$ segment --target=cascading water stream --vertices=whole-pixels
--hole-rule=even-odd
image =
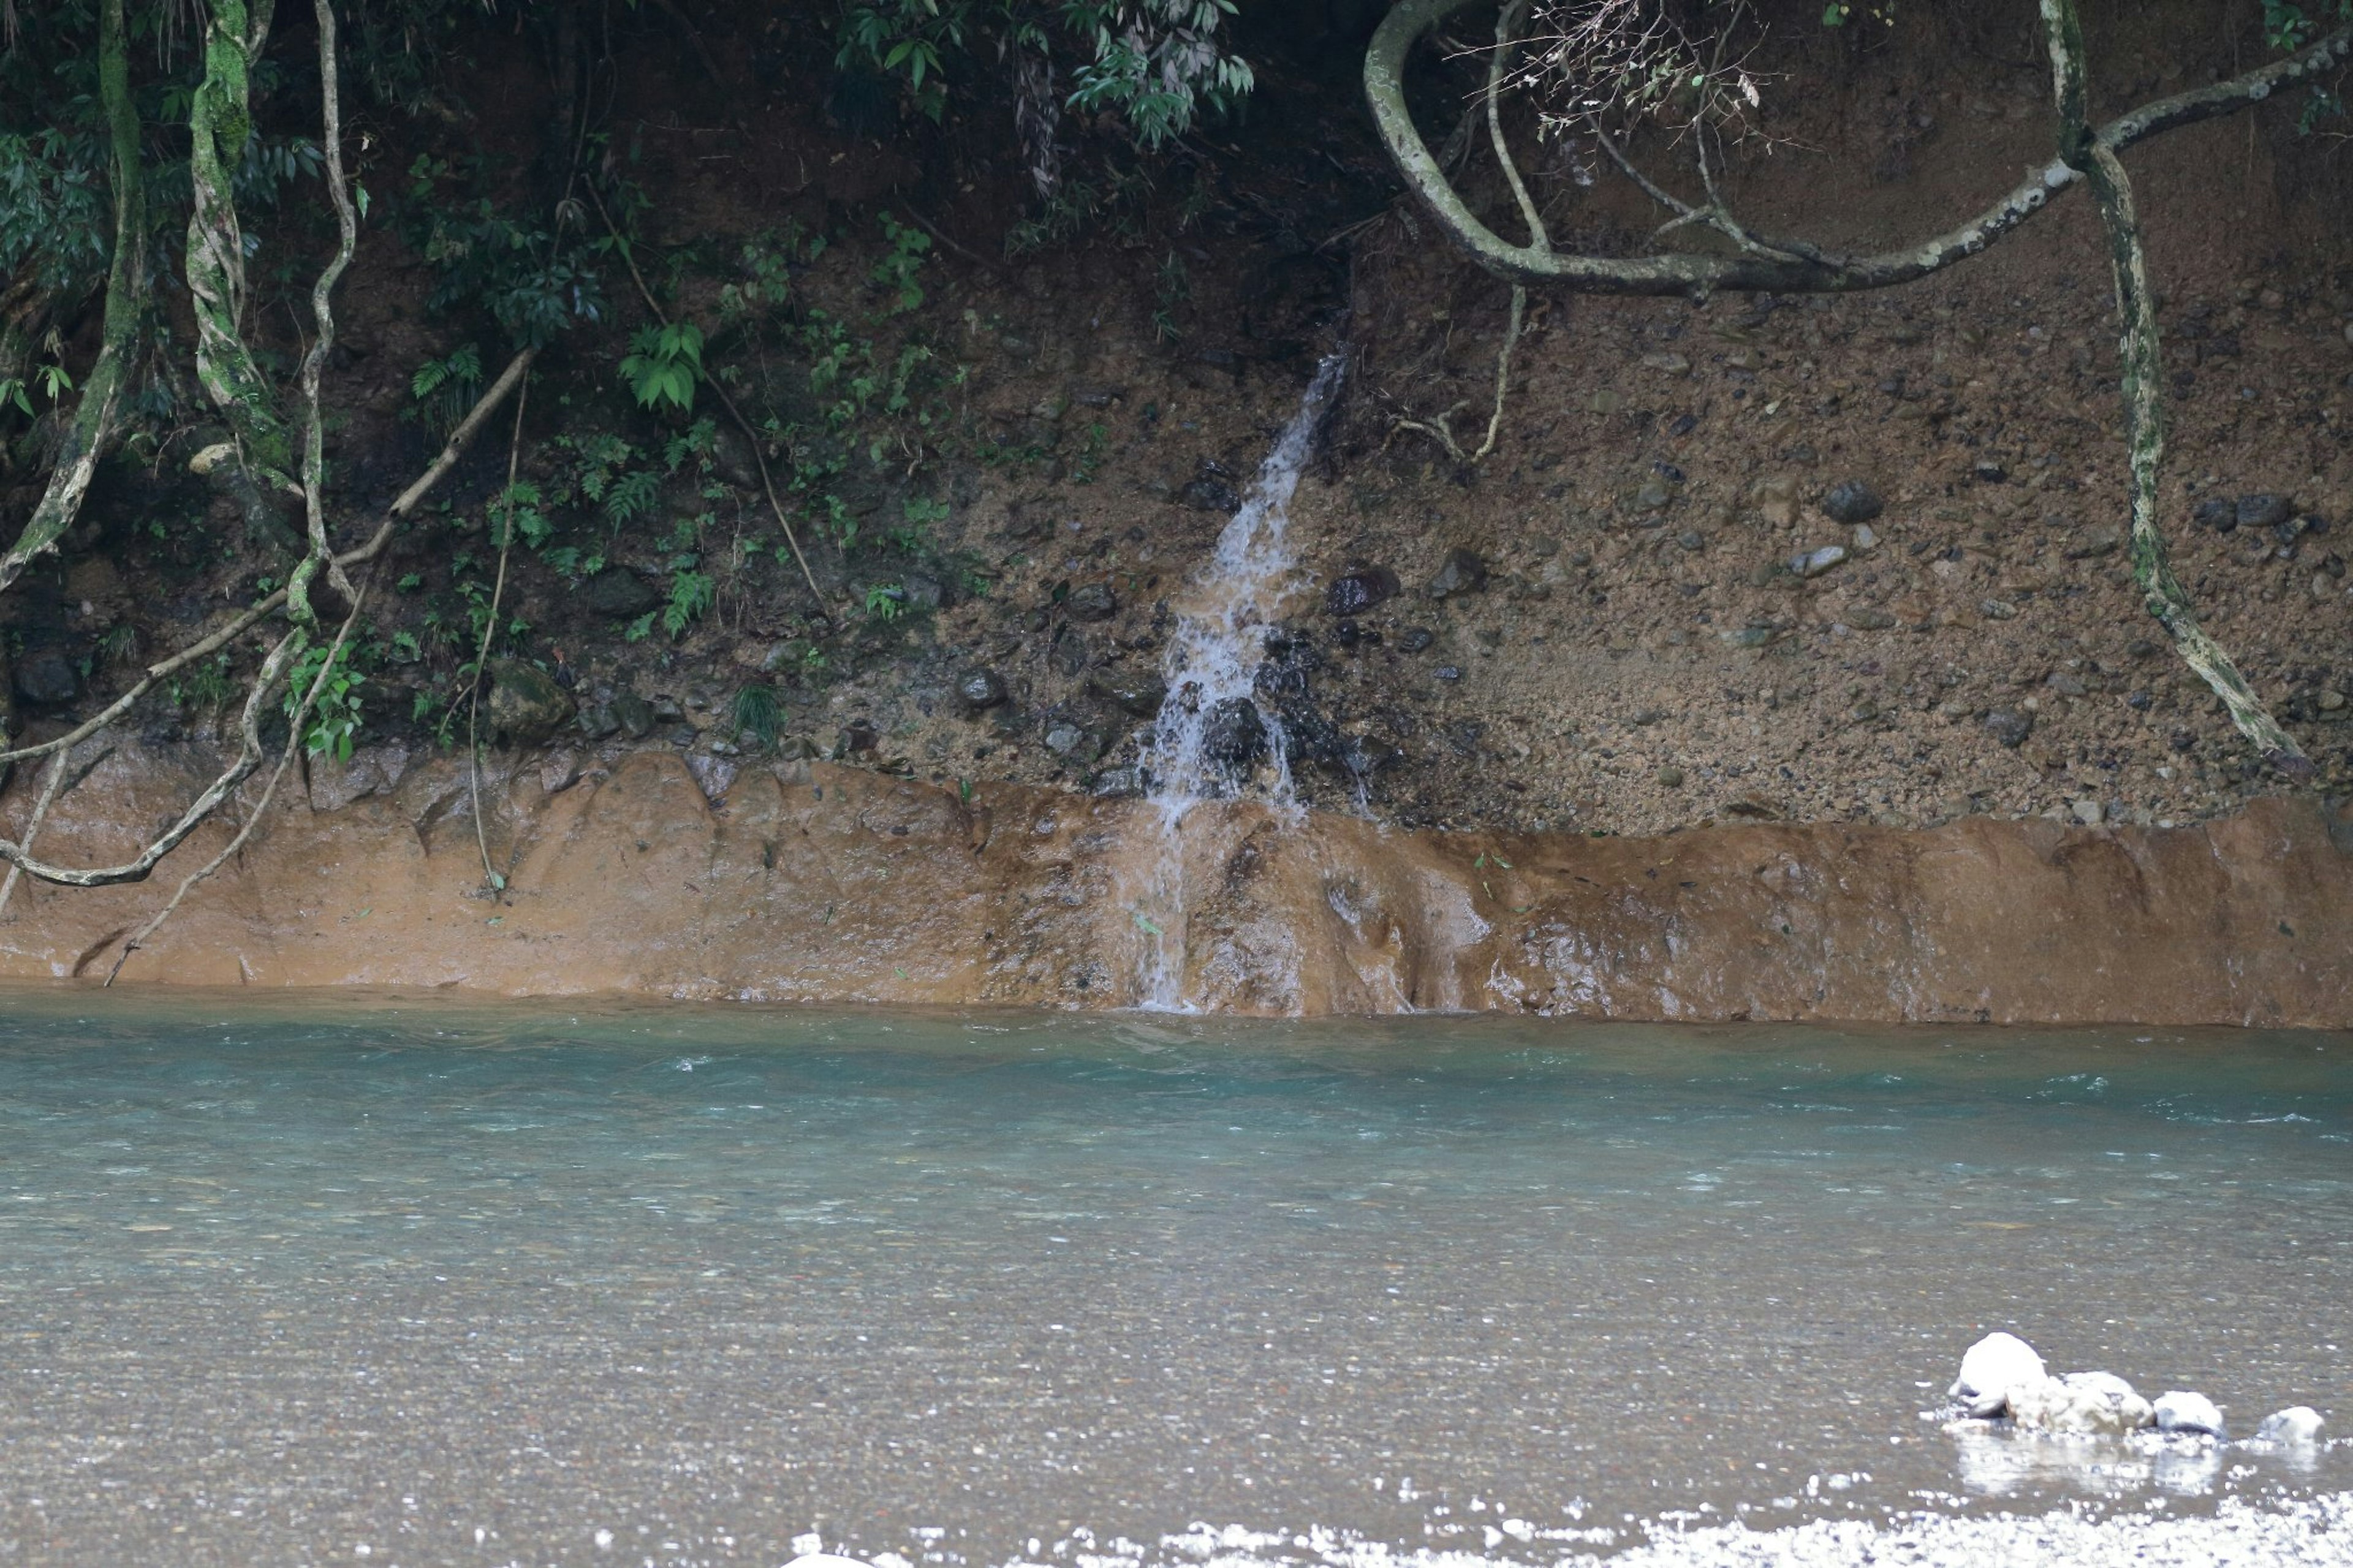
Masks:
[[[1136,916],[1148,940],[1139,993],[1140,1005],[1153,1010],[1190,1011],[1183,992],[1185,822],[1201,802],[1255,793],[1279,805],[1293,805],[1289,740],[1279,715],[1258,702],[1257,685],[1267,658],[1266,637],[1296,566],[1286,539],[1287,507],[1314,447],[1317,429],[1345,374],[1345,355],[1336,353],[1323,359],[1295,413],[1268,454],[1180,613],[1163,666],[1167,689],[1145,763],[1149,803],[1159,815],[1162,831]]]

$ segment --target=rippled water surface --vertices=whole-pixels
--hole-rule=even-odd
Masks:
[[[1995,1326],[2026,1334],[2055,1364],[2211,1393],[2240,1426],[2295,1402],[2353,1425],[2353,1038],[2304,1035],[1677,1029],[1430,1020],[1363,1025],[457,1005],[384,994],[322,1001],[44,992],[0,997],[0,1560],[74,1563],[782,1563],[805,1533],[860,1556],[962,1563],[1375,1559],[1439,1552],[1544,1564],[1637,1546],[1666,1528],[2088,1507],[2141,1517],[2332,1498],[2353,1487],[2353,1444],[2295,1455],[2025,1444],[1924,1421],[1967,1343]]]

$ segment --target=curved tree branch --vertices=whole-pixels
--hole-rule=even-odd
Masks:
[[[2042,0],[2041,7],[2053,73],[2054,99],[2060,114],[2060,155],[2085,176],[2104,226],[2120,325],[2121,388],[2131,478],[2130,555],[2147,610],[2167,629],[2181,657],[2223,701],[2235,725],[2270,764],[2293,776],[2308,776],[2313,768],[2297,743],[2274,721],[2228,654],[2200,626],[2189,595],[2174,574],[2158,522],[2158,480],[2166,448],[2160,334],[2131,182],[2116,151],[2088,127],[2082,32],[2074,0]]]
[[[144,178],[141,164],[139,121],[130,85],[123,0],[105,0],[100,9],[100,89],[110,143],[114,218],[113,247],[105,295],[100,352],[86,381],[67,440],[42,496],[17,541],[0,555],[0,592],[13,584],[34,559],[51,549],[78,515],[100,458],[114,435],[122,390],[137,351],[137,330],[147,290]]]
[[[335,324],[332,308],[332,293],[355,252],[357,220],[341,155],[339,78],[336,55],[336,24],[331,0],[315,0],[322,100],[322,148],[327,185],[338,224],[338,248],[314,283],[311,300],[317,332],[301,367],[301,387],[306,406],[301,482],[305,506],[308,553],[288,579],[288,615],[299,625],[316,629],[316,615],[309,601],[309,587],[317,572],[326,570],[331,586],[349,603],[354,591],[347,574],[334,561],[326,529],[323,498],[324,464],[321,382],[334,342]]]
[[[2084,177],[2063,160],[2027,178],[1987,209],[1958,226],[1913,246],[1867,255],[1838,257],[1790,246],[1788,255],[1668,255],[1618,259],[1563,253],[1505,241],[1473,214],[1434,162],[1406,106],[1403,88],[1407,58],[1419,37],[1476,0],[1399,0],[1377,28],[1365,56],[1365,90],[1377,130],[1406,183],[1456,242],[1488,269],[1514,281],[1627,295],[1704,294],[1726,289],[1786,292],[1835,292],[1887,287],[1922,278],[1981,251],[2039,212],[2052,196]],[[2137,109],[2099,129],[2095,140],[2113,153],[2162,132],[2241,110],[2353,56],[2353,27],[2348,26],[2272,66]]]
[[[366,594],[366,584],[353,588],[348,612],[314,678],[301,696],[290,720],[290,731],[281,756],[261,795],[229,842],[213,859],[186,877],[170,900],[124,943],[103,984],[111,988],[131,954],[143,946],[177,909],[195,886],[209,878],[241,850],[262,821],[293,762],[301,752],[307,721],[318,698],[332,676],[360,616]]]
[[[258,766],[263,752],[259,726],[264,707],[297,651],[304,634],[298,628],[291,630],[272,647],[248,694],[240,722],[240,747],[236,758],[175,821],[130,861],[102,868],[60,867],[34,859],[20,844],[0,838],[0,859],[41,880],[65,886],[99,887],[145,880],[158,862],[207,818]]]

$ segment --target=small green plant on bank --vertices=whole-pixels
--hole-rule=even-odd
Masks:
[[[165,692],[175,707],[185,713],[216,715],[238,689],[228,653],[223,652],[188,667],[189,673],[185,680],[175,679],[168,683]]]
[[[703,378],[702,350],[704,340],[702,330],[690,321],[644,327],[632,334],[630,353],[620,362],[619,370],[639,405],[657,412],[670,407],[683,414],[692,410],[696,385]]]
[[[1152,319],[1157,341],[1164,344],[1175,343],[1184,334],[1176,320],[1176,312],[1190,301],[1192,291],[1189,271],[1178,252],[1171,248],[1166,255],[1157,270],[1155,283],[1155,309]]]
[[[731,722],[739,740],[748,740],[762,749],[772,746],[781,734],[785,716],[783,707],[774,688],[765,683],[752,683],[738,689],[731,705]]]
[[[318,693],[312,703],[302,739],[303,748],[311,756],[332,756],[337,762],[349,761],[363,719],[359,691],[366,679],[353,667],[358,650],[347,647],[337,655],[330,645],[319,644],[303,652],[293,666],[282,708],[290,721],[295,717],[302,699],[318,682]],[[326,671],[323,683],[319,682],[322,671]]]
[[[864,598],[865,610],[870,618],[886,624],[895,622],[906,612],[908,596],[903,587],[895,584],[875,584],[867,588]]]
[[[73,381],[62,363],[46,363],[32,372],[32,382],[39,386],[42,398],[53,406],[62,394],[73,390]],[[28,393],[28,383],[23,377],[0,378],[0,407],[14,407],[29,419],[37,416]]]
[[[402,416],[420,422],[437,437],[447,437],[480,396],[483,369],[479,348],[471,342],[462,344],[441,359],[427,358],[411,376],[411,407]]]

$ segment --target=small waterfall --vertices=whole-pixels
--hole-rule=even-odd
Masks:
[[[1146,762],[1151,797],[1174,822],[1198,801],[1244,793],[1259,765],[1271,770],[1267,793],[1279,803],[1291,800],[1288,744],[1279,718],[1257,705],[1255,685],[1266,658],[1264,639],[1295,564],[1286,539],[1287,506],[1312,451],[1317,427],[1345,373],[1345,356],[1336,353],[1323,360],[1296,412],[1270,451],[1181,614],[1163,665],[1168,693],[1157,716],[1154,742]]]
[[[1258,703],[1256,687],[1267,657],[1265,640],[1296,564],[1286,540],[1287,506],[1313,451],[1317,429],[1345,373],[1345,355],[1336,353],[1323,359],[1295,413],[1266,457],[1180,614],[1163,664],[1167,689],[1145,762],[1150,800],[1163,828],[1134,918],[1148,939],[1140,988],[1141,1005],[1153,1010],[1190,1011],[1183,994],[1185,819],[1203,802],[1257,793],[1282,806],[1293,803],[1289,741],[1279,716]]]

